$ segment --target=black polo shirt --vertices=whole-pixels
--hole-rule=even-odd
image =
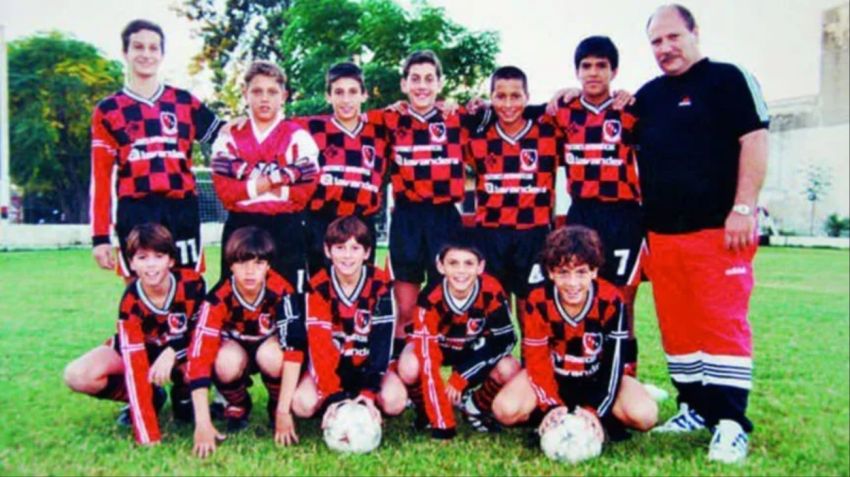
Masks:
[[[659,233],[685,233],[703,229],[723,227],[736,193],[741,136],[769,125],[768,112],[757,82],[750,74],[735,65],[714,62],[706,58],[696,63],[682,76],[659,76],[646,84],[637,93],[636,111],[638,115],[638,161],[647,229]]]

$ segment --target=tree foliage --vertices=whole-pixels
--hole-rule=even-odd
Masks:
[[[469,97],[492,70],[498,49],[498,35],[493,32],[472,32],[447,18],[444,10],[418,0],[410,13],[391,0],[293,0],[284,2],[228,0],[226,13],[217,13],[216,0],[184,0],[179,12],[197,24],[205,46],[196,59],[198,65],[209,65],[213,71],[217,92],[232,91],[236,82],[236,71],[252,58],[268,59],[279,62],[287,72],[295,101],[288,107],[292,114],[311,114],[328,110],[324,98],[324,74],[328,67],[338,61],[353,60],[361,64],[366,74],[370,95],[369,107],[379,106],[400,99],[400,65],[409,52],[419,49],[433,49],[443,61],[446,95],[462,100]],[[249,25],[265,25],[261,30]]]
[[[67,220],[83,223],[88,221],[88,195],[90,175],[90,121],[91,113],[98,100],[120,88],[123,80],[122,67],[120,63],[106,59],[93,45],[53,32],[10,42],[8,46],[10,107],[10,169],[13,180],[24,189],[25,193],[38,193],[51,198],[58,203]]]

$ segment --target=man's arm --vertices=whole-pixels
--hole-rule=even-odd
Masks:
[[[768,138],[768,131],[764,129],[758,129],[742,136],[739,140],[741,147],[739,158],[739,165],[737,187],[734,204],[743,204],[750,207],[751,213],[745,215],[734,211],[730,211],[725,223],[725,247],[734,251],[742,250],[752,245],[755,239],[756,219],[755,213],[758,197],[766,174],[769,145]]]

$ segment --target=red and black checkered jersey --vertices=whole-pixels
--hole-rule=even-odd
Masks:
[[[463,126],[466,116],[463,112],[445,116],[436,108],[422,116],[409,108],[405,114],[384,110],[372,111],[368,113],[369,122],[385,125],[388,131],[390,168],[394,199],[420,203],[444,204],[458,202],[464,198],[464,170],[462,146],[467,141],[468,132]]]
[[[578,382],[593,396],[592,401],[598,415],[603,416],[609,412],[616,397],[622,374],[622,346],[628,336],[626,311],[619,290],[607,281],[599,279],[594,281],[589,291],[585,305],[578,315],[572,317],[563,306],[554,283],[547,282],[531,291],[526,302],[526,313],[523,326],[522,350],[531,383],[537,397],[539,406],[544,410],[554,406],[563,405],[556,379]]]
[[[152,98],[142,98],[127,88],[100,101],[92,114],[92,141],[91,218],[95,245],[109,242],[112,193],[116,192],[118,198],[140,198],[156,193],[173,199],[196,195],[195,179],[192,170],[191,150],[194,141],[211,142],[215,137],[221,123],[214,113],[196,98],[186,91],[162,84]],[[112,179],[113,168],[117,168],[117,178],[114,191]]]
[[[169,291],[165,301],[161,307],[153,303],[146,295],[140,280],[136,279],[128,285],[121,300],[117,328],[117,338],[124,369],[125,381],[133,418],[134,436],[139,443],[145,444],[160,441],[160,431],[152,400],[153,392],[148,376],[150,367],[146,346],[170,347],[175,351],[178,362],[185,359],[189,338],[194,326],[197,309],[205,293],[205,284],[202,277],[194,271],[180,269],[171,271],[169,275]]]
[[[466,362],[456,363],[447,384],[461,391],[479,385],[498,361],[511,353],[516,340],[506,293],[499,282],[492,276],[483,274],[475,283],[467,300],[457,300],[450,293],[445,279],[432,285],[419,295],[418,313],[414,320],[414,332],[411,339],[415,346],[414,351],[422,366],[422,378],[420,382],[425,400],[425,410],[433,429],[445,430],[455,428],[452,406],[445,392],[445,386],[440,373],[444,352],[463,351],[469,358]]]
[[[262,176],[268,176],[284,166],[303,161],[317,162],[319,151],[310,134],[296,122],[287,120],[282,115],[266,130],[261,132],[252,118],[240,127],[232,128],[229,135],[224,134],[217,138],[213,146],[212,155],[215,160],[244,161],[244,171],[237,177],[231,177],[215,172],[213,176],[213,184],[217,195],[227,210],[234,212],[273,215],[285,213],[296,213],[304,210],[316,187],[315,179],[309,182],[275,188],[262,194],[257,193],[257,180]]]
[[[320,151],[319,159],[320,173],[318,186],[309,203],[309,210],[334,217],[351,215],[368,216],[376,214],[380,209],[385,178],[387,171],[387,151],[386,128],[381,124],[377,124],[367,121],[365,114],[354,130],[348,130],[334,116],[321,116],[296,119],[312,136]]]
[[[252,303],[247,302],[239,293],[233,276],[218,283],[207,295],[200,309],[197,325],[189,348],[188,377],[192,389],[209,386],[211,369],[218,351],[222,337],[242,341],[259,342],[276,333],[286,361],[302,362],[306,346],[306,334],[303,315],[303,296],[297,293],[288,281],[273,270],[269,270],[263,289]]]
[[[307,328],[312,372],[321,400],[342,391],[340,378],[337,371],[342,361],[346,361],[354,368],[361,368],[364,373],[364,388],[361,393],[373,399],[377,396],[391,357],[395,326],[395,309],[390,278],[384,270],[365,263],[357,284],[350,294],[346,294],[332,266],[316,273],[311,279],[307,302]]]
[[[635,133],[636,117],[624,110],[618,111],[611,108],[612,98],[598,106],[591,105],[581,97],[565,104],[561,101],[555,120],[565,135],[563,155],[567,171],[568,191],[573,200],[584,199],[592,199],[609,202],[616,201],[640,201],[640,195],[637,165],[635,151],[636,138]]]
[[[476,189],[477,204],[476,223],[484,227],[507,227],[517,229],[524,229],[550,225],[554,204],[554,190],[559,151],[560,135],[558,128],[545,121],[527,120],[526,125],[513,137],[504,132],[497,122],[482,135],[470,138],[466,152],[466,159],[475,171],[477,184]]]

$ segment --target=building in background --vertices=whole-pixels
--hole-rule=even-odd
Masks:
[[[770,155],[767,175],[760,202],[770,213],[778,229],[786,233],[808,234],[811,228],[815,235],[826,235],[824,225],[828,216],[835,213],[844,218],[850,214],[850,6],[846,3],[824,11],[822,18],[822,39],[820,85],[818,95],[784,99],[771,102]],[[827,183],[815,204],[814,215],[812,220],[812,202],[808,200],[806,190],[815,177]]]

